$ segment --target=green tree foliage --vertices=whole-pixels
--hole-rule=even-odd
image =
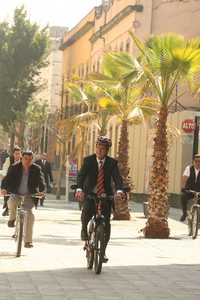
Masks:
[[[31,100],[33,95],[41,86],[39,80],[40,70],[47,65],[48,45],[48,37],[47,28],[42,29],[35,23],[31,23],[27,16],[26,11],[23,6],[15,9],[13,23],[4,22],[0,23],[0,109],[1,113],[0,118],[0,122],[4,128],[8,131],[11,125],[17,120],[18,112],[25,112],[29,101]]]

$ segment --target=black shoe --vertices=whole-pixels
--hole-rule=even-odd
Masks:
[[[29,242],[26,242],[24,245],[25,248],[32,248],[33,246],[33,244]]]
[[[187,214],[183,214],[180,219],[181,222],[184,222],[187,216]]]
[[[15,227],[15,220],[9,220],[8,223],[8,227]]]
[[[81,240],[83,241],[87,241],[88,240],[87,231],[86,231],[82,229],[81,232]]]
[[[8,210],[8,208],[5,208],[4,212],[3,210],[2,216],[8,216],[9,215]]]
[[[107,263],[109,259],[108,258],[105,254],[102,261],[103,263]]]

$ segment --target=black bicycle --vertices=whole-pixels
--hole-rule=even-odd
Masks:
[[[112,201],[113,197],[108,196],[98,197],[94,194],[95,195],[89,195],[88,197],[92,201],[94,201],[95,207],[95,213],[91,219],[88,224],[88,239],[86,242],[85,248],[86,252],[87,266],[88,269],[93,269],[93,265],[94,265],[94,269],[96,274],[100,274],[102,269],[102,265],[105,253],[105,218],[103,214],[102,213],[103,208],[105,204],[105,201]]]
[[[188,231],[189,236],[190,236],[194,239],[196,238],[198,234],[198,230],[200,227],[200,192],[198,192],[191,190],[187,190],[184,192],[190,193],[192,197],[192,205],[187,215]]]
[[[36,203],[42,196],[38,194],[28,195],[18,195],[12,194],[12,197],[19,199],[20,199],[17,209],[16,216],[16,221],[15,232],[13,236],[16,242],[16,257],[20,257],[21,255],[22,244],[24,229],[24,221],[26,212],[24,208],[24,202],[27,197],[29,197],[33,198],[36,207]]]

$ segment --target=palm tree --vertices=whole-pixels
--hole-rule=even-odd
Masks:
[[[132,123],[140,123],[153,114],[155,114],[158,108],[155,100],[149,97],[143,97],[143,91],[144,85],[141,87],[135,83],[141,78],[141,73],[134,67],[134,61],[130,55],[126,53],[109,52],[104,55],[100,74],[93,74],[91,77],[92,81],[103,91],[103,97],[100,97],[98,101],[100,106],[111,110],[115,116],[117,116],[121,123],[121,132],[119,142],[118,159],[118,163],[125,187],[131,189],[130,182],[128,161],[129,159],[129,147],[128,126]],[[119,208],[115,212],[114,219],[129,219],[130,217],[127,200],[115,205]]]
[[[76,125],[76,128],[80,135],[79,143],[77,144],[75,154],[79,149],[81,159],[80,163],[82,162],[84,154],[84,150],[86,143],[88,133],[89,125],[92,121],[94,125],[95,124],[98,129],[100,135],[106,135],[107,129],[107,125],[112,113],[109,109],[100,107],[98,101],[98,100],[103,94],[102,90],[90,82],[84,81],[80,81],[79,79],[74,82],[68,82],[65,87],[68,92],[71,99],[75,102],[79,104],[85,104],[87,112],[81,113],[74,117],[74,121]]]
[[[187,82],[193,82],[194,75],[200,71],[200,39],[195,39],[187,40],[182,36],[172,33],[158,35],[149,38],[146,43],[143,43],[130,32],[135,43],[141,54],[137,61],[134,61],[139,73],[143,72],[143,76],[147,80],[152,91],[160,103],[160,108],[158,116],[155,138],[154,138],[153,161],[150,180],[149,213],[149,216],[144,231],[145,237],[156,238],[168,238],[170,233],[168,225],[168,212],[169,208],[167,192],[168,186],[168,159],[167,124],[168,108],[172,101],[173,93],[178,82],[185,80]]]

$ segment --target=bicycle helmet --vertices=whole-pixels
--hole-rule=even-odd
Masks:
[[[97,139],[96,144],[98,144],[106,146],[108,148],[110,148],[112,145],[111,139],[107,138],[109,137],[103,136],[99,136]]]

